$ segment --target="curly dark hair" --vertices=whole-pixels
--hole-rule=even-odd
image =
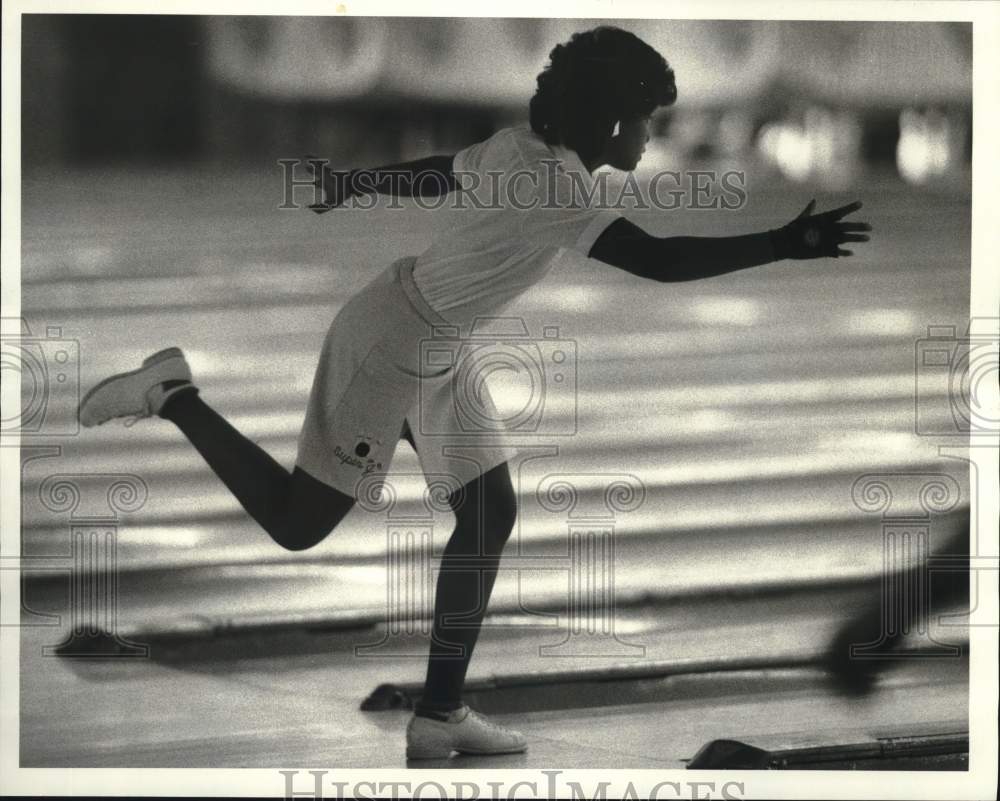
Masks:
[[[529,117],[532,129],[549,144],[561,144],[574,150],[585,162],[600,155],[610,138],[616,121],[649,115],[658,107],[673,104],[677,96],[673,70],[656,50],[631,33],[613,26],[601,26],[589,31],[574,34],[568,43],[557,45],[549,54],[550,62],[537,78],[537,90],[530,102]]]

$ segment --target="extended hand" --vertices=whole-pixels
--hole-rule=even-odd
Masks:
[[[308,207],[316,213],[323,213],[344,204],[351,197],[350,184],[351,173],[347,171],[332,171],[324,161],[313,156],[307,156],[306,161],[313,173],[313,184],[317,187],[319,196],[323,200]]]
[[[867,242],[869,238],[864,232],[871,231],[871,226],[864,222],[841,222],[841,218],[861,208],[861,202],[857,201],[821,214],[811,214],[816,203],[813,199],[794,220],[781,228],[770,231],[776,258],[807,259],[825,257],[852,256],[853,251],[839,247],[846,242]]]

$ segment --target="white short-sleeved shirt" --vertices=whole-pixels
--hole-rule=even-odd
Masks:
[[[458,224],[418,257],[412,274],[416,286],[434,312],[457,324],[495,313],[540,280],[568,249],[586,255],[602,232],[621,215],[601,205],[595,182],[574,151],[560,146],[549,146],[526,124],[501,130],[488,139],[460,151],[454,158],[453,170],[463,190],[460,209],[453,212]]]

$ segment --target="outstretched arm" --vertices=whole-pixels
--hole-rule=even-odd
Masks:
[[[782,228],[760,233],[740,236],[711,238],[695,237],[654,237],[623,217],[608,227],[591,248],[589,256],[638,276],[661,282],[689,281],[721,275],[787,258],[798,259],[849,256],[853,253],[840,247],[846,242],[867,242],[869,238],[864,232],[872,230],[865,222],[842,222],[841,218],[861,208],[861,202],[856,202],[822,214],[811,214],[816,201],[811,201],[799,216]]]
[[[320,214],[343,204],[353,196],[377,193],[399,197],[435,197],[452,191],[458,186],[453,171],[453,155],[440,155],[382,167],[344,171],[333,171],[321,160],[307,156],[307,161],[313,170],[315,184],[320,192],[324,202],[313,204],[310,208]]]

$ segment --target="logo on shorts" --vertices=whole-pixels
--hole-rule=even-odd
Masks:
[[[382,469],[382,463],[366,457],[372,452],[372,442],[379,446],[383,443],[369,435],[361,434],[353,449],[353,454],[346,451],[339,445],[335,447],[335,454],[342,464],[347,464],[361,470],[365,474]]]

